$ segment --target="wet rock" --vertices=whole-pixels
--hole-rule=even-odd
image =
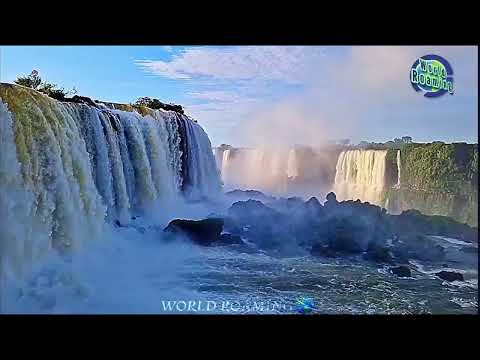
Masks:
[[[450,282],[455,281],[464,281],[464,279],[463,274],[457,272],[449,271],[444,271],[445,270],[435,273],[435,275],[442,279]]]
[[[239,244],[237,245],[243,244],[243,242],[240,236],[227,233],[222,233],[224,234],[221,234],[219,239],[213,244],[218,245],[224,245]]]
[[[210,219],[198,220],[190,220],[176,219],[171,221],[163,231],[167,235],[167,239],[170,239],[175,236],[184,236],[196,243],[205,246],[211,245],[214,242],[218,241],[223,228],[224,221],[220,218],[208,218]]]
[[[254,200],[248,200],[246,201],[239,201],[234,203],[228,210],[229,215],[233,218],[242,222],[252,220],[261,220],[258,218],[267,218],[271,219],[275,217],[279,216],[279,213],[275,210],[265,205],[260,201]]]
[[[436,215],[432,216],[426,215],[417,210],[412,209],[404,211],[399,215],[390,215],[390,221],[395,233],[399,235],[406,234],[413,232],[421,233],[427,235],[444,236],[463,240],[464,241],[473,243],[478,241],[478,228],[473,228],[466,224],[458,222],[449,217]]]
[[[242,234],[242,230],[241,226],[238,225],[233,218],[229,217],[225,217],[224,220],[224,231],[225,231],[232,234],[238,235]]]
[[[312,197],[307,201],[305,203],[305,207],[309,213],[315,215],[319,217],[323,215],[324,214],[324,210],[318,199],[316,197]]]
[[[118,227],[126,227],[126,226],[122,224],[119,220],[115,220],[114,223],[115,226]]]
[[[411,270],[406,266],[401,265],[401,266],[396,267],[392,267],[390,268],[390,272],[398,276],[399,277],[411,277]]]
[[[224,194],[228,197],[239,200],[250,200],[248,199],[256,200],[264,202],[274,201],[275,199],[274,197],[268,196],[261,192],[256,190],[241,190],[235,189]]]
[[[99,108],[99,105],[94,101],[91,98],[83,96],[76,95],[71,98],[65,98],[64,101],[69,102],[80,103]]]
[[[435,244],[435,242],[427,236],[417,233],[413,233],[409,234],[403,235],[397,238],[393,251],[395,256],[403,260],[414,259],[425,261],[443,261],[446,255],[445,250],[441,245]]]
[[[314,256],[331,257],[335,257],[339,255],[338,253],[333,250],[327,245],[319,243],[313,245],[311,249],[310,254]]]
[[[371,246],[367,251],[367,252],[364,257],[366,260],[373,261],[379,263],[392,263],[393,259],[388,248],[383,246],[375,245],[376,246]]]
[[[327,226],[327,245],[333,250],[338,252],[355,253],[359,253],[365,251],[367,246],[366,241],[368,240],[369,230],[366,226],[367,224],[361,221],[361,218],[353,217],[340,216],[329,219]]]
[[[334,192],[331,192],[326,195],[326,201],[324,204],[324,208],[327,209],[332,209],[338,206],[339,202],[337,201],[336,196]]]

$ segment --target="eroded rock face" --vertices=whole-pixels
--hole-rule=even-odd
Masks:
[[[224,225],[223,219],[219,218],[208,218],[210,219],[198,220],[186,220],[178,219],[172,220],[164,230],[163,230],[166,235],[167,239],[171,239],[176,236],[185,237],[200,245],[207,246],[219,240]]]

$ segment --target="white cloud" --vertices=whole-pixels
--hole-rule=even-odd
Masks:
[[[312,61],[323,56],[323,50],[319,47],[281,46],[239,46],[217,48],[207,47],[197,48],[188,48],[176,55],[169,61],[155,60],[137,60],[136,64],[150,73],[172,79],[182,79],[211,78],[225,80],[253,80],[278,81],[290,83],[302,83],[308,74],[308,67]]]
[[[167,78],[185,81],[195,89],[186,94],[193,102],[185,104],[186,110],[204,124],[214,143],[227,142],[261,142],[268,138],[297,143],[304,141],[311,143],[338,136],[380,139],[412,131],[431,132],[431,137],[446,136],[440,132],[432,133],[435,115],[441,107],[451,109],[458,97],[442,99],[435,102],[427,102],[412,90],[409,81],[409,69],[417,57],[434,52],[443,56],[453,65],[458,94],[470,94],[475,97],[478,92],[478,61],[475,47],[414,47],[382,46],[336,47],[265,46],[261,47],[200,47],[188,48],[176,53],[168,60],[142,60],[135,63],[149,73]],[[456,108],[472,112],[470,105],[462,105],[460,98]]]
[[[236,102],[244,98],[240,95],[232,91],[202,91],[200,92],[191,92],[187,94],[190,98],[201,100],[213,101],[222,102]]]

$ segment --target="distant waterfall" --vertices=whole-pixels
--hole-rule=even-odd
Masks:
[[[401,154],[400,150],[397,150],[397,157],[396,161],[397,165],[397,182],[394,187],[396,188],[400,188],[401,184]]]
[[[227,149],[220,153],[217,153],[217,157],[221,157],[218,161],[221,165],[221,177],[227,189],[255,189],[275,193],[281,193],[286,191],[288,177],[295,176],[296,170],[295,150],[281,149],[245,148],[239,149]]]
[[[287,167],[287,176],[293,178],[297,177],[298,175],[297,158],[295,149],[291,149],[289,152],[288,156]]]
[[[85,241],[101,237],[105,221],[129,221],[132,214],[140,213],[150,204],[184,195],[188,199],[216,197],[220,190],[220,180],[208,137],[199,125],[184,115],[160,110],[151,110],[145,117],[134,111],[123,111],[101,104],[96,107],[86,104],[58,102],[39,93],[19,86],[0,84],[0,251],[2,257],[16,273],[20,273],[24,267],[53,248],[62,252],[81,247]]]
[[[231,150],[230,149],[226,149],[222,154],[221,165],[221,173],[222,179],[224,183],[228,183],[229,181],[228,172],[229,166],[230,154]]]
[[[354,200],[358,199],[382,206],[386,182],[385,175],[387,150],[348,150],[340,153],[337,163],[334,185],[334,190],[339,200],[345,200],[350,199]]]

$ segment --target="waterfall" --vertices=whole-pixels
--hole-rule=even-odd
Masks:
[[[150,204],[182,196],[191,199],[216,197],[220,190],[220,180],[208,136],[199,125],[186,116],[164,110],[151,110],[145,116],[133,111],[122,111],[118,106],[101,104],[97,107],[81,103],[59,102],[33,90],[9,84],[0,84],[0,247],[1,265],[21,276],[33,262],[53,249],[65,254],[82,247],[86,241],[101,238],[106,223],[116,220],[127,223],[133,214],[141,213]]]
[[[397,164],[397,182],[394,187],[396,188],[400,188],[401,184],[401,154],[399,149],[397,152],[397,156],[396,160]]]
[[[291,149],[289,152],[288,156],[287,167],[287,176],[293,178],[297,177],[298,175],[298,171],[296,157],[296,153],[295,149]]]
[[[183,181],[186,181],[186,196],[193,200],[198,200],[206,198],[214,198],[220,191],[221,187],[221,183],[219,178],[214,155],[210,141],[207,135],[201,127],[196,123],[192,121],[185,121],[188,146],[188,177]]]
[[[224,183],[228,183],[229,181],[228,174],[230,155],[231,150],[229,149],[225,149],[227,150],[223,151],[221,162],[221,173],[222,179]]]
[[[336,167],[336,172],[334,184],[334,190],[339,200],[358,199],[382,206],[384,206],[385,175],[387,150],[348,150],[340,153]]]
[[[221,177],[227,189],[255,189],[275,193],[285,193],[287,189],[287,181],[288,177],[295,177],[297,174],[295,153],[294,149],[238,148],[234,149],[226,149],[222,152],[217,152],[217,160],[221,165]]]

